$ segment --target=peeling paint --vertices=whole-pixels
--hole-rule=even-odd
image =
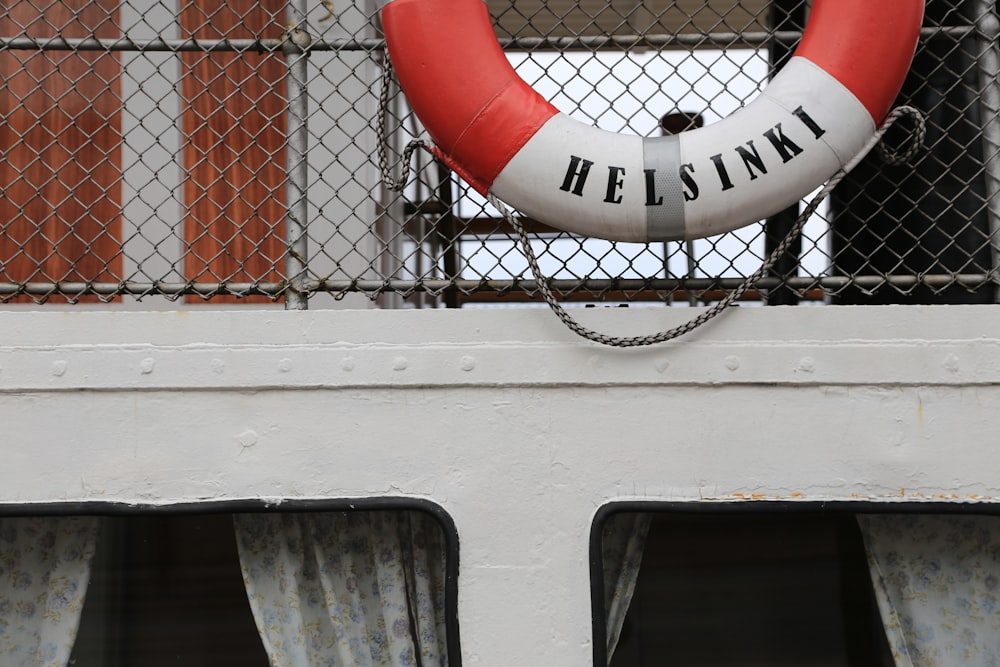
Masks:
[[[827,494],[811,496],[800,492],[785,494],[745,493],[737,492],[721,496],[699,496],[698,500],[705,502],[715,502],[728,500],[747,501],[783,501],[792,500],[812,502],[863,501],[877,502],[882,501],[897,502],[902,499],[910,501],[957,501],[963,503],[992,502],[996,499],[991,495],[972,494],[909,492],[901,488],[898,492],[882,495],[873,495],[854,492],[845,495]]]

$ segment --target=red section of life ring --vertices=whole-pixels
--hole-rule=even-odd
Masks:
[[[436,145],[436,152],[481,194],[491,190],[516,208],[553,226],[588,235],[620,240],[641,241],[705,236],[748,224],[787,206],[830,177],[852,157],[887,114],[909,69],[922,23],[924,0],[814,0],[805,33],[787,73],[779,74],[759,98],[730,118],[667,142],[607,134],[568,120],[517,76],[497,42],[485,1],[479,0],[388,0],[381,12],[387,45],[403,91]]]
[[[382,11],[383,26],[391,59],[409,103],[431,136],[443,158],[472,186],[484,194],[510,159],[557,110],[520,78],[509,63],[496,38],[486,4],[481,0],[392,0]]]
[[[911,64],[922,22],[925,4],[924,0],[815,0],[812,4],[807,27],[795,55],[808,59],[837,79],[861,101],[878,125],[885,119],[900,89]]]

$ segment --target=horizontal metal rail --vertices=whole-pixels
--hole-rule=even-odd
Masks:
[[[539,289],[534,279],[490,280],[441,279],[407,280],[384,280],[325,280],[307,284],[308,291],[338,293],[354,292],[376,294],[389,291],[403,293],[425,292],[437,295],[452,290],[469,293],[485,291],[499,293],[514,291],[531,291]],[[848,287],[871,288],[890,285],[898,289],[908,289],[920,286],[935,288],[957,285],[973,288],[989,283],[992,279],[988,274],[943,274],[918,276],[839,276],[788,278],[764,278],[756,284],[757,289],[772,289],[783,286],[798,290],[821,288],[831,291],[837,291]],[[546,282],[556,292],[563,293],[621,291],[627,292],[687,290],[691,291],[732,290],[743,284],[743,278],[578,279],[553,279]]]
[[[802,37],[799,31],[761,32],[719,32],[706,34],[589,36],[500,38],[502,48],[514,50],[586,50],[608,48],[656,48],[709,46],[720,47],[744,46],[763,47],[775,43],[793,43]],[[147,40],[49,37],[45,38],[21,37],[0,37],[0,49],[20,50],[143,52],[281,52],[286,39],[171,39],[155,38]],[[379,52],[385,49],[385,40],[380,38],[362,39],[313,39],[305,50],[320,52],[358,51]],[[944,38],[960,39],[976,32],[975,26],[946,26],[925,28],[920,32],[923,39]]]
[[[286,39],[171,39],[155,38],[147,40],[137,40],[126,38],[113,39],[53,37],[49,38],[5,37],[0,39],[0,49],[17,50],[90,51],[135,52],[281,52]],[[377,50],[384,47],[384,40],[343,40],[352,43],[347,50]],[[367,49],[362,48],[361,41],[369,41],[373,44]],[[315,44],[312,49],[317,50]]]
[[[0,299],[19,295],[38,296],[58,295],[75,297],[91,295],[112,297],[126,295],[142,297],[155,295],[175,298],[189,295],[198,296],[207,296],[226,295],[239,296],[262,295],[276,297],[284,293],[288,288],[288,283],[282,281],[245,283],[240,282],[224,283],[196,282],[130,282],[31,282],[23,284],[0,283]]]
[[[127,282],[33,282],[24,284],[0,283],[0,299],[23,295],[32,296],[48,296],[56,294],[75,297],[90,295],[110,297],[119,296],[163,296],[174,298],[191,295],[206,297],[220,295],[244,296],[257,295],[280,297],[288,288],[287,282],[231,282],[227,283]],[[479,291],[502,293],[517,290],[536,291],[538,283],[532,279],[484,280],[470,279],[432,279],[412,280],[388,279],[384,280],[338,280],[306,281],[301,288],[305,293],[351,293],[378,294],[387,292],[440,294],[450,290],[469,293]],[[987,274],[934,274],[930,275],[796,277],[792,278],[764,278],[756,285],[760,289],[771,289],[784,286],[797,290],[823,289],[834,291],[853,286],[864,289],[888,285],[902,290],[922,286],[937,288],[955,285],[975,288],[991,282],[994,278]],[[564,293],[620,291],[624,292],[689,290],[698,291],[735,289],[743,282],[742,277],[730,278],[580,279],[553,279],[547,282],[553,290]]]

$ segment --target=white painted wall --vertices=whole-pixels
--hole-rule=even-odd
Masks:
[[[461,544],[459,612],[464,664],[578,667],[591,662],[588,538],[593,515],[605,503],[624,500],[749,502],[834,500],[994,502],[1000,497],[1000,449],[996,448],[1000,387],[1000,310],[994,307],[737,309],[680,342],[644,350],[608,350],[575,338],[548,312],[537,310],[472,311],[0,312],[0,423],[4,424],[4,464],[0,469],[0,502],[7,511],[26,504],[95,501],[163,505],[248,499],[420,498],[438,503],[455,519]],[[676,325],[692,311],[595,309],[579,312],[586,325],[611,332],[638,333]]]

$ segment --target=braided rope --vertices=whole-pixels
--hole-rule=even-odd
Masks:
[[[394,178],[393,168],[389,165],[387,153],[388,139],[386,125],[386,118],[388,114],[390,90],[392,88],[393,70],[391,62],[386,54],[382,71],[378,113],[376,120],[377,139],[376,144],[377,156],[383,182],[389,189],[396,191],[402,191],[409,179],[412,167],[411,162],[412,155],[416,149],[428,150],[427,144],[422,140],[418,139],[412,140],[407,144],[399,161],[401,172],[399,179]]]
[[[900,166],[909,162],[917,155],[925,143],[927,133],[926,122],[922,113],[914,107],[908,106],[902,106],[893,110],[879,131],[877,147],[879,155],[884,162],[894,166]],[[903,116],[910,116],[914,124],[909,140],[902,151],[891,151],[881,139],[892,125]]]
[[[905,151],[898,153],[883,153],[883,158],[893,164],[902,164],[913,158],[922,147],[926,133],[924,117],[920,111],[912,107],[902,106],[892,111],[877,132],[853,159],[833,176],[819,192],[812,198],[786,236],[763,263],[761,267],[715,305],[683,324],[668,330],[652,334],[624,337],[607,335],[585,327],[575,320],[557,300],[542,273],[524,227],[491,191],[486,197],[517,233],[540,293],[550,308],[563,323],[577,335],[603,345],[620,348],[643,347],[670,341],[700,328],[729,308],[768,273],[801,233],[806,223],[832,191],[847,175],[876,145],[880,145],[885,133],[903,116],[913,117],[916,128],[914,134]]]

